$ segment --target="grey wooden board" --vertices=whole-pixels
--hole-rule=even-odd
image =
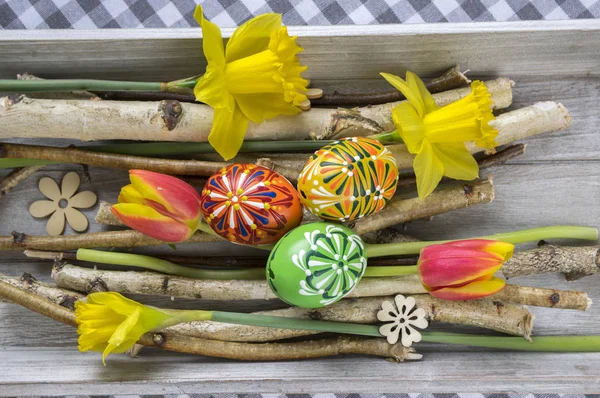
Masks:
[[[575,118],[569,130],[528,139],[527,155],[488,171],[493,174],[497,193],[495,202],[435,217],[430,221],[417,221],[405,226],[406,232],[422,239],[465,237],[553,224],[600,225],[600,120],[598,67],[600,42],[598,21],[571,21],[567,23],[371,27],[351,28],[300,28],[315,81],[325,87],[385,87],[381,80],[335,81],[331,78],[370,78],[383,67],[395,73],[408,66],[422,74],[434,74],[458,61],[480,74],[508,73],[516,82],[514,108],[542,100],[563,101]],[[115,355],[104,368],[97,353],[77,353],[74,330],[13,305],[0,302],[0,395],[127,394],[173,394],[199,392],[372,392],[408,391],[521,392],[591,393],[600,390],[600,354],[541,354],[490,352],[459,347],[418,346],[426,357],[418,363],[392,364],[380,359],[350,356],[300,362],[244,363],[145,350],[137,360]],[[113,78],[173,78],[197,73],[198,30],[133,32],[61,33],[8,32],[0,37],[0,76],[9,77],[18,72],[47,72],[52,76],[91,76]],[[0,201],[0,235],[16,231],[43,235],[46,221],[32,219],[27,212],[28,205],[43,197],[36,189],[38,179],[47,175],[60,180],[67,170],[82,171],[80,166],[51,166],[35,174]],[[584,313],[533,308],[536,318],[534,334],[598,334],[600,329],[600,304]],[[126,172],[91,168],[92,186],[81,185],[98,193],[101,200],[115,201],[119,188],[128,182]],[[586,290],[595,301],[600,303],[599,275],[568,284],[557,274],[513,280],[521,284]],[[49,280],[49,264],[27,262],[19,252],[4,252],[0,254],[0,272],[16,276],[27,270],[43,280]],[[181,245],[179,253],[249,254],[258,252],[224,243],[216,245]],[[223,303],[184,301],[171,302],[143,297],[147,302],[162,305],[223,309]],[[246,312],[256,308],[277,308],[279,303],[244,302],[226,307]],[[368,51],[381,56],[375,63],[365,63]],[[143,250],[149,253],[170,252],[166,246]],[[148,56],[147,48],[159,49],[163,58]],[[354,37],[366,32],[379,36],[368,40]],[[160,40],[151,43],[145,39],[153,35]],[[95,208],[85,212],[92,221]],[[105,229],[92,223],[90,231]],[[331,68],[332,61],[347,60]],[[123,45],[124,34],[132,40]],[[483,29],[487,34],[468,33]],[[339,35],[333,38],[323,37],[328,33]]]

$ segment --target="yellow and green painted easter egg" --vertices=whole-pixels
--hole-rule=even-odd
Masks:
[[[292,230],[279,240],[271,252],[267,262],[266,275],[269,284],[275,295],[288,304],[304,308],[319,308],[339,301],[353,290],[364,274],[367,264],[367,258],[364,244],[361,238],[345,225],[322,222],[316,222],[302,225]]]
[[[351,221],[359,219],[382,209],[392,197],[396,191],[398,176],[398,169],[393,154],[382,144],[377,140],[361,137],[353,137],[333,142],[316,151],[304,167],[299,177],[298,186],[301,201],[305,208],[318,217],[326,220],[345,221]]]
[[[250,245],[261,245],[274,243],[286,233],[301,223],[302,217],[302,207],[299,201],[297,192],[293,185],[284,177],[270,169],[252,164],[234,164],[224,168],[209,178],[202,192],[201,201],[201,209],[206,221],[215,232],[222,237],[235,243]]]

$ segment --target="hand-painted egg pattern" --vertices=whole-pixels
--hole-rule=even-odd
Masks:
[[[201,206],[205,218],[213,230],[222,237],[236,243],[251,245],[261,245],[275,242],[287,232],[301,223],[302,215],[302,209],[296,190],[288,180],[270,169],[252,164],[235,164],[224,168],[219,172],[209,178],[202,193]]]
[[[323,147],[314,154],[305,166],[299,177],[298,188],[302,204],[313,214],[323,219],[341,221],[350,221],[359,219],[382,209],[393,196],[397,187],[398,169],[392,153],[379,141],[362,137],[353,137],[333,142]]]
[[[302,225],[292,230],[277,242],[268,259],[266,272],[267,280],[273,292],[282,300],[289,304],[305,308],[319,308],[339,301],[354,289],[364,274],[367,264],[366,250],[362,239],[345,225],[317,222]]]

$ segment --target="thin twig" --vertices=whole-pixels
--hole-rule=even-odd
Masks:
[[[478,204],[493,202],[494,196],[494,188],[492,178],[466,183],[460,185],[435,191],[424,199],[415,198],[407,199],[393,198],[381,211],[359,220],[355,223],[353,230],[359,235],[406,222],[425,218]]]
[[[596,246],[578,247],[568,247],[545,244],[538,248],[517,253],[503,265],[502,272],[506,278],[511,278],[521,276],[554,272],[564,273],[567,280],[571,281],[600,272],[600,248]]]
[[[384,339],[373,339],[357,337],[340,337],[336,339],[332,339],[293,343],[277,343],[259,344],[235,343],[201,339],[174,334],[148,333],[139,340],[140,344],[177,352],[241,360],[285,360],[311,358],[344,354],[358,354],[378,356],[394,359],[398,361],[420,359],[421,355],[415,353],[414,349],[406,348],[399,344],[393,345],[388,344]],[[74,312],[65,308],[31,292],[15,287],[0,280],[0,297],[4,298],[40,314],[65,324],[76,327],[77,323]]]
[[[501,150],[494,154],[486,155],[478,160],[479,168],[480,170],[500,165],[508,161],[525,153],[526,145],[524,144],[515,144]],[[397,184],[399,186],[411,186],[416,185],[416,177],[413,175],[399,178]],[[451,180],[443,177],[442,182],[447,182]]]
[[[529,340],[533,325],[533,317],[528,310],[520,306],[490,300],[458,301],[441,300],[424,294],[419,294],[411,296],[415,298],[417,307],[424,308],[428,321],[485,328],[513,335],[523,336]],[[183,335],[205,338],[215,340],[249,342],[261,342],[279,340],[319,333],[310,331],[269,328],[217,323],[210,321],[202,321],[176,325],[166,330]],[[393,300],[393,297],[370,297],[342,301],[327,307],[315,309],[306,309],[294,307],[278,310],[262,311],[257,314],[352,323],[371,324],[378,323],[377,313],[381,308],[382,301]]]
[[[62,251],[75,250],[81,248],[89,248],[132,247],[165,245],[168,243],[148,237],[134,230],[124,230],[122,231],[113,231],[60,236],[43,236],[29,235],[17,232],[13,232],[11,236],[0,236],[0,251],[4,250],[9,251],[19,250],[20,251],[29,249],[34,250],[43,250]],[[222,241],[222,239],[206,233],[197,232],[184,243],[215,242]]]
[[[15,169],[0,181],[0,198],[4,197],[9,191],[33,174],[41,169],[46,166],[40,165],[42,166],[31,166]]]

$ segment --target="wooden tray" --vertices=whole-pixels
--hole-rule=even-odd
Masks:
[[[370,26],[309,27],[289,28],[306,48],[303,59],[309,66],[309,76],[316,86],[384,87],[386,83],[376,75],[381,71],[401,74],[406,68],[428,77],[458,63],[474,76],[507,76],[516,81],[513,109],[546,99],[563,102],[574,116],[569,131],[543,135],[530,139],[526,156],[489,171],[494,175],[497,195],[492,203],[408,224],[406,232],[420,238],[435,239],[470,236],[556,224],[574,224],[600,227],[600,20],[580,20],[576,21]],[[597,392],[600,388],[600,354],[549,354],[490,352],[457,347],[443,349],[429,344],[417,346],[426,357],[420,362],[397,364],[374,358],[344,357],[298,362],[244,363],[145,350],[137,360],[115,354],[104,368],[98,354],[77,352],[75,330],[8,303],[0,303],[0,395],[153,394],[178,394],[205,392],[447,392],[514,391],[572,393]],[[14,78],[17,73],[27,72],[44,77],[167,80],[198,74],[204,70],[199,29],[52,31],[4,31],[0,36],[0,78]],[[67,169],[82,171],[73,165],[66,167],[47,167],[0,200],[0,234],[7,235],[13,230],[43,235],[46,221],[32,219],[26,211],[30,203],[41,198],[35,184],[43,174],[59,179]],[[593,306],[587,313],[531,308],[536,316],[534,334],[600,334],[600,306]],[[91,168],[92,188],[104,200],[114,201],[119,188],[126,183],[127,173]],[[47,281],[50,264],[27,262],[19,252],[0,252],[0,272],[19,275],[26,270]],[[590,277],[568,285],[557,275],[516,280],[524,284],[586,290],[595,301],[600,301],[599,276]],[[192,247],[185,250],[228,254],[233,249],[225,243],[209,247]],[[189,305],[223,309],[223,303],[194,302]],[[259,303],[244,303],[234,309],[246,309]],[[92,225],[91,231],[101,230],[99,226]]]

